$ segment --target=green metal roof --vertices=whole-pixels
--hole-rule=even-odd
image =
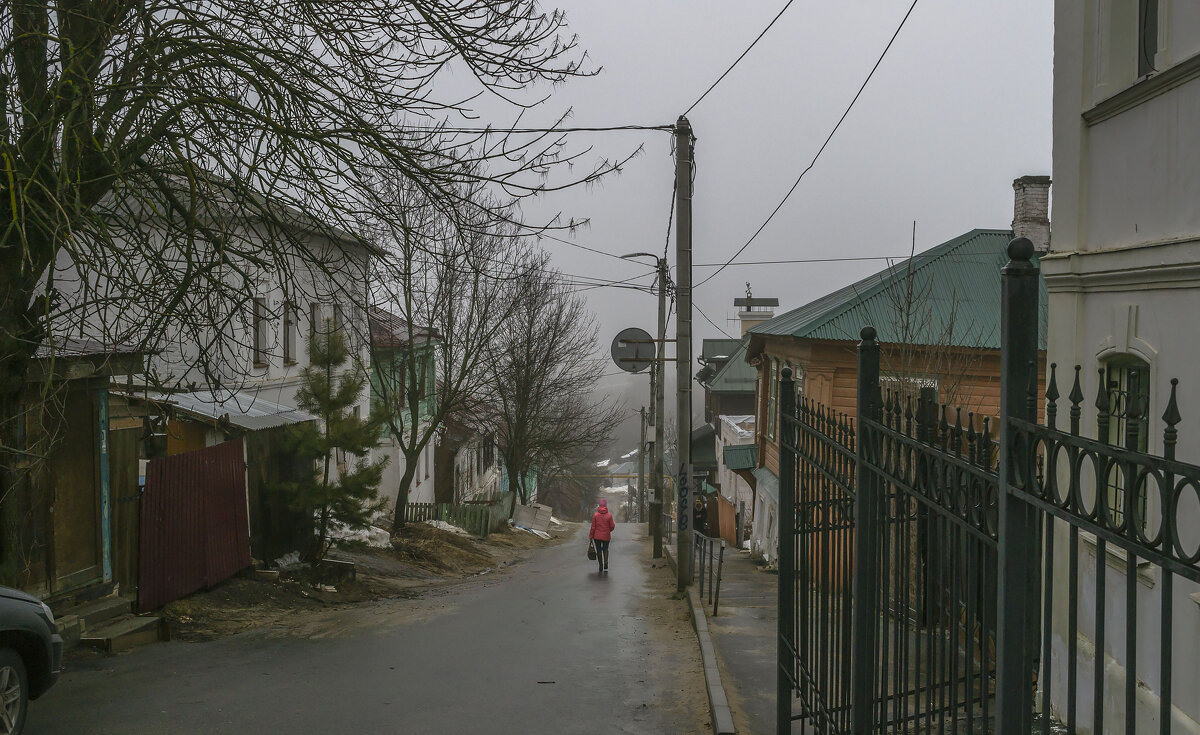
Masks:
[[[741,343],[741,339],[704,339],[702,343],[701,358],[706,361],[714,359],[720,359],[729,358],[733,352]]]
[[[858,341],[862,326],[875,326],[880,342],[958,346],[1000,349],[1000,270],[1007,262],[1006,246],[1013,237],[1012,231],[977,229],[895,264],[882,271],[751,328],[748,334],[792,336],[797,338]],[[1039,287],[1039,349],[1045,349],[1048,298],[1044,280]],[[913,302],[906,330],[899,306],[909,301]]]
[[[728,361],[707,383],[706,387],[710,392],[719,393],[736,393],[743,392],[754,393],[757,374],[755,369],[746,362],[746,340],[738,341]]]
[[[731,470],[737,470],[752,469],[757,466],[757,444],[748,444],[746,445],[728,445],[723,448],[724,462],[725,466]]]
[[[694,468],[717,468],[715,427],[710,424],[705,424],[691,431],[691,460]]]

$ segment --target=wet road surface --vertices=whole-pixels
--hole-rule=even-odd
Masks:
[[[667,598],[674,590],[670,568],[652,567],[644,526],[621,525],[612,545],[611,571],[602,577],[585,557],[585,531],[558,546],[541,549],[506,572],[430,594],[424,599],[385,601],[336,612],[321,623],[288,632],[252,632],[215,642],[157,644],[124,655],[89,658],[76,662],[49,693],[30,706],[29,734],[316,732],[397,733],[685,733],[710,731],[696,639],[686,621],[686,603]]]

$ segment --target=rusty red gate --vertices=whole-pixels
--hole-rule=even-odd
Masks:
[[[142,497],[138,601],[140,611],[153,609],[224,580],[251,564],[243,442],[236,440],[211,447],[150,461],[147,471],[145,492]]]

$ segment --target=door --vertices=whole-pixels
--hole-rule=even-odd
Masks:
[[[52,499],[51,507],[53,538],[52,550],[53,568],[51,591],[57,593],[79,587],[102,579],[101,552],[98,434],[98,416],[89,381],[72,381],[65,395],[60,438],[53,452],[51,485]]]

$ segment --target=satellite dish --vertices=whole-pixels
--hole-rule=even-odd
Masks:
[[[656,345],[650,334],[641,328],[626,328],[616,335],[611,345],[611,354],[616,365],[623,370],[633,373],[639,373],[651,366],[656,355]]]

